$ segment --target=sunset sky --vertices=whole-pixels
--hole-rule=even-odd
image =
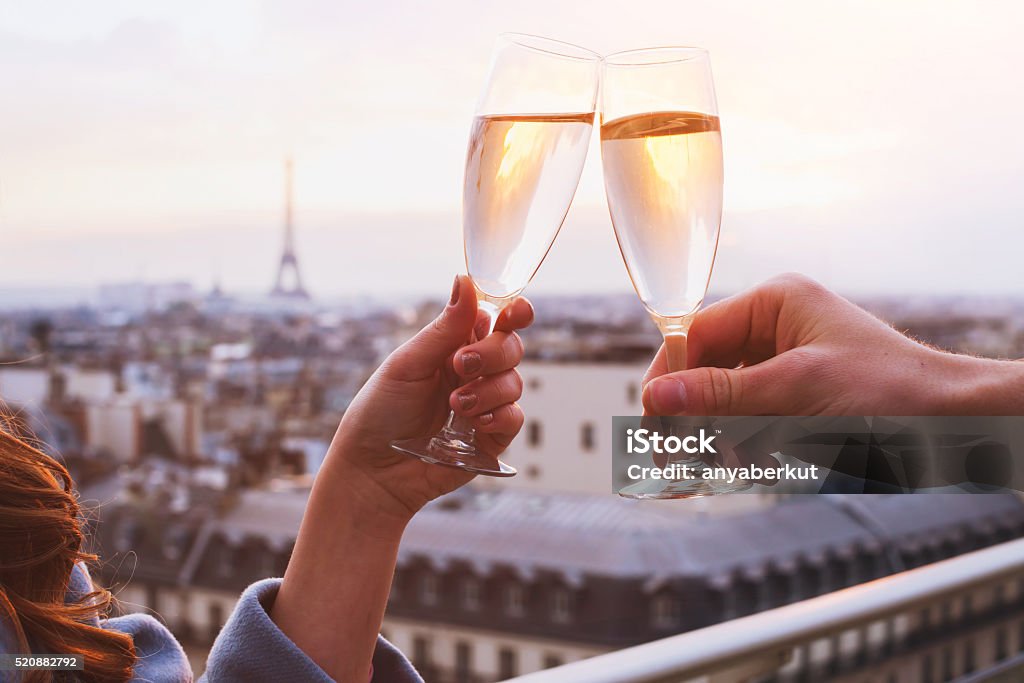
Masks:
[[[98,0],[94,2],[6,2],[0,8],[0,226],[6,252],[0,286],[87,286],[119,280],[184,278],[206,288],[218,276],[228,290],[260,291],[270,286],[280,243],[283,158],[295,156],[299,255],[310,289],[321,295],[443,292],[461,261],[460,191],[468,126],[496,33],[512,30],[550,35],[606,52],[649,45],[694,44],[709,48],[716,79],[726,155],[726,210],[714,287],[729,292],[784,270],[801,270],[847,293],[1024,293],[1024,88],[1024,5],[1013,2],[692,2],[687,0],[559,2],[551,0],[340,3],[331,0],[160,2]],[[626,291],[630,286],[610,232],[595,144],[568,222],[532,289],[541,292]]]

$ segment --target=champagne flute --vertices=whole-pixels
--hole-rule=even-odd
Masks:
[[[662,47],[621,52],[605,58],[602,73],[601,148],[607,200],[618,244],[635,290],[664,336],[669,372],[686,369],[686,338],[693,316],[704,301],[717,249],[722,210],[723,168],[720,126],[709,58],[704,49],[688,47]],[[696,479],[644,480],[621,490],[623,496],[645,498],[677,498],[726,492],[749,487],[747,482],[728,484],[702,479],[705,463],[698,457],[673,462],[693,467]]]
[[[499,36],[487,82],[477,106],[467,153],[463,199],[464,248],[468,272],[476,287],[479,305],[490,317],[490,332],[501,309],[524,289],[542,263],[560,229],[577,188],[591,138],[598,87],[600,56],[581,47],[537,36],[506,33]],[[452,413],[438,435],[394,441],[392,447],[422,460],[491,476],[513,476],[517,470],[477,448],[472,424]]]

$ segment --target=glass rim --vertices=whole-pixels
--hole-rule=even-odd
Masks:
[[[516,32],[503,32],[498,34],[498,38],[522,48],[536,52],[552,56],[586,62],[598,62],[602,60],[601,54],[575,44],[538,35]]]
[[[607,65],[613,67],[636,67],[666,65],[685,62],[708,57],[709,53],[706,48],[694,46],[657,46],[627,50],[613,53],[604,57],[603,62]],[[642,55],[651,55],[656,57],[652,59],[637,59]],[[674,57],[668,56],[672,54],[678,55]]]

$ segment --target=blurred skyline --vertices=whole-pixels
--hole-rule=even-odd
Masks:
[[[713,290],[731,292],[785,270],[803,271],[846,293],[1013,294],[1024,290],[1018,255],[1023,251],[1024,98],[1016,84],[1024,58],[1024,8],[1013,3],[689,2],[588,3],[584,14],[577,3],[388,2],[356,6],[323,1],[138,3],[126,1],[9,3],[0,10],[0,82],[6,95],[0,114],[0,229],[8,254],[0,286],[86,286],[118,280],[187,279],[203,287],[218,279],[226,290],[264,291],[271,286],[280,247],[284,156],[295,156],[297,244],[304,277],[313,295],[443,293],[454,271],[463,270],[460,213],[462,168],[468,127],[497,32],[536,32],[606,52],[649,45],[698,44],[711,50],[726,153],[726,211]],[[629,281],[620,260],[604,204],[599,155],[594,144],[573,209],[553,250],[528,293],[629,291]]]

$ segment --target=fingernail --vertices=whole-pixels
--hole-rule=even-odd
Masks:
[[[685,386],[682,382],[672,379],[653,380],[650,388],[653,407],[657,415],[671,415],[684,412],[686,403],[686,391]]]
[[[478,352],[466,352],[461,355],[461,361],[463,369],[463,373],[462,374],[467,376],[476,374],[482,369],[482,359]]]
[[[529,299],[522,298],[521,300],[525,302],[530,312],[530,318],[532,319],[535,315],[535,310],[532,303]]]
[[[467,411],[477,404],[478,398],[475,394],[469,393],[462,393],[457,395],[457,401],[461,411]]]
[[[460,284],[458,276],[456,276],[454,282],[451,294],[449,305],[454,305],[458,302],[460,295]]]
[[[494,417],[493,413],[488,412],[477,417],[477,419],[479,424],[483,425],[487,425],[493,421]]]

